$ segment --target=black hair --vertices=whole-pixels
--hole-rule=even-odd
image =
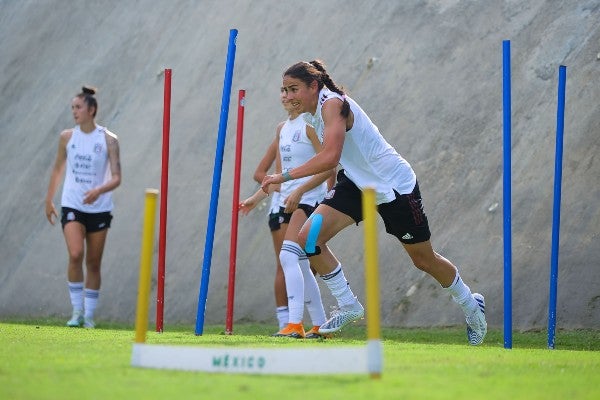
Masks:
[[[324,63],[320,60],[314,60],[309,62],[302,61],[292,65],[285,70],[283,76],[289,76],[303,81],[306,85],[310,85],[313,81],[317,82],[319,90],[325,86],[330,90],[343,96],[344,96],[343,100],[344,102],[342,107],[341,114],[344,118],[348,117],[350,111],[350,107],[349,103],[345,97],[345,92],[331,78],[326,70]]]
[[[95,118],[98,108],[97,101],[95,97],[94,97],[98,90],[94,87],[86,85],[82,87],[82,92],[75,97],[82,98],[87,105],[89,107],[90,107],[94,108],[94,112],[93,115]]]

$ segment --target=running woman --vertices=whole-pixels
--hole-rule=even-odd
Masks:
[[[269,186],[321,173],[340,164],[342,168],[338,174],[337,183],[314,212],[313,216],[302,228],[299,234],[301,247],[306,248],[308,236],[318,235],[315,243],[309,243],[308,247],[316,249],[309,254],[311,265],[317,270],[337,301],[339,308],[325,324],[321,325],[319,332],[326,333],[337,332],[350,322],[360,319],[364,316],[364,308],[354,295],[344,275],[341,264],[328,247],[327,242],[345,228],[363,220],[361,190],[372,186],[376,192],[376,203],[388,233],[397,237],[417,268],[431,275],[452,297],[461,307],[465,315],[467,326],[467,340],[472,345],[482,344],[487,331],[484,297],[480,294],[472,292],[460,277],[457,267],[432,249],[431,236],[427,218],[424,211],[416,175],[411,166],[383,137],[376,126],[354,100],[347,96],[341,88],[332,80],[321,61],[317,60],[309,62],[299,62],[289,67],[283,74],[283,88],[286,98],[299,113],[309,113],[311,125],[315,127],[323,149],[304,164],[264,178],[262,186],[263,190],[269,190]],[[313,223],[318,215],[320,224]]]
[[[72,308],[72,316],[66,326],[75,327],[95,328],[94,313],[97,306],[101,281],[101,262],[108,230],[111,224],[113,206],[112,191],[121,184],[121,170],[118,139],[116,135],[95,122],[98,105],[95,96],[96,88],[83,87],[81,92],[74,97],[71,104],[72,113],[76,126],[61,132],[57,154],[52,171],[45,201],[45,212],[48,220],[53,226],[58,215],[52,199],[64,173],[64,180],[61,203],[61,222],[68,253],[67,279]],[[86,272],[84,279],[83,262],[85,258]]]

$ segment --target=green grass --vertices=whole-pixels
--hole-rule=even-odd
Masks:
[[[95,330],[76,329],[63,327],[63,321],[36,321],[0,323],[0,399],[203,399],[308,399],[312,398],[341,400],[364,399],[446,399],[467,398],[490,399],[599,399],[600,391],[597,382],[600,372],[600,331],[557,331],[556,350],[546,350],[546,332],[514,332],[512,350],[504,349],[502,331],[491,330],[483,346],[475,347],[467,346],[463,328],[421,329],[383,329],[384,346],[384,367],[381,379],[372,379],[365,375],[292,376],[221,374],[132,368],[130,362],[134,333],[131,327],[106,324]],[[320,342],[291,340],[269,337],[272,327],[261,325],[235,325],[233,335],[222,335],[223,326],[207,326],[202,336],[194,336],[193,326],[166,327],[164,333],[148,332],[147,342],[174,345],[260,347],[323,347],[364,343],[365,326],[357,325],[348,328],[336,338]]]

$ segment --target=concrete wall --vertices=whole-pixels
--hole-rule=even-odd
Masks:
[[[370,115],[387,139],[411,162],[418,175],[437,250],[457,264],[466,283],[486,295],[490,326],[503,326],[502,154],[502,39],[512,40],[513,321],[516,329],[544,328],[547,322],[558,66],[567,65],[567,103],[565,127],[558,311],[559,328],[600,328],[600,211],[600,85],[600,2],[596,0],[471,1],[447,0],[399,1],[269,1],[213,0],[134,1],[0,0],[0,156],[4,165],[0,177],[0,316],[66,316],[70,311],[66,282],[67,255],[60,227],[53,227],[45,220],[43,201],[61,130],[73,125],[69,102],[85,82],[100,87],[98,122],[120,135],[123,182],[114,195],[116,207],[104,257],[102,290],[97,320],[133,321],[136,301],[144,189],[160,186],[163,76],[164,67],[173,69],[169,205],[165,322],[195,322],[229,31],[238,28],[237,51],[206,317],[206,323],[223,323],[226,307],[237,90],[247,90],[241,196],[254,192],[252,173],[284,113],[278,95],[283,68],[299,60],[324,59],[331,74]],[[433,279],[414,268],[396,240],[384,234],[383,226],[379,237],[383,324],[397,326],[435,326],[461,324],[462,313]],[[274,259],[264,209],[239,220],[235,320],[275,322],[273,292]],[[330,243],[341,258],[354,291],[364,299],[362,228],[349,228]],[[333,302],[326,288],[322,289],[327,306]]]

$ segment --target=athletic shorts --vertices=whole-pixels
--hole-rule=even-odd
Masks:
[[[111,221],[113,217],[110,212],[92,213],[87,213],[74,209],[66,207],[62,207],[62,214],[61,221],[63,229],[67,223],[74,221],[81,223],[85,228],[87,233],[95,232],[110,228]]]
[[[386,232],[398,238],[402,243],[409,244],[421,243],[430,239],[431,235],[427,218],[424,212],[420,190],[417,182],[411,194],[401,195],[396,192],[396,199],[390,202],[378,205],[377,209],[383,220],[386,228]],[[331,207],[351,217],[357,224],[363,220],[362,211],[362,192],[340,169],[337,176],[337,182],[333,189],[328,193],[322,203]]]
[[[300,203],[297,208],[303,210],[307,218],[309,217],[316,208],[317,205],[313,206]],[[279,214],[283,217],[283,221],[280,223],[284,223],[289,224],[291,217],[293,213],[284,213],[285,207],[281,207],[280,210]]]
[[[284,220],[284,218],[281,212],[276,212],[278,213],[270,213],[268,217],[268,223],[269,227],[272,232],[279,230]]]

